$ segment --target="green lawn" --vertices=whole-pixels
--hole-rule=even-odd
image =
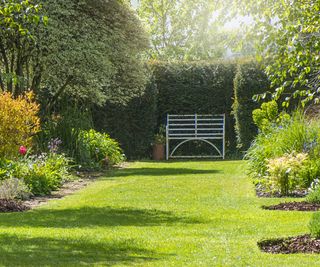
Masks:
[[[149,266],[282,266],[320,266],[320,255],[271,255],[260,252],[256,244],[259,239],[290,236],[306,233],[309,220],[312,213],[302,212],[265,211],[260,209],[260,205],[277,203],[280,199],[256,199],[251,181],[244,175],[245,163],[240,161],[226,162],[204,162],[155,163],[143,162],[133,164],[127,169],[110,172],[108,176],[98,181],[81,191],[62,200],[53,201],[42,207],[26,213],[0,215],[0,264],[7,266],[71,266],[92,265],[121,266],[126,265]]]

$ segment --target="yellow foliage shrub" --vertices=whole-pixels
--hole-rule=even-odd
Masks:
[[[34,100],[34,96],[32,92],[28,92],[16,98],[14,98],[10,92],[0,93],[0,157],[4,157],[11,158],[18,154],[19,146],[26,146],[28,149],[32,144],[32,138],[36,133],[40,131],[40,120],[38,116],[39,106]]]

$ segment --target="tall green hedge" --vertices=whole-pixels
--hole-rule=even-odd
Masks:
[[[173,63],[153,62],[151,65],[153,72],[155,83],[159,93],[158,98],[158,125],[165,122],[166,118],[166,114],[192,114],[196,113],[201,114],[226,114],[226,133],[227,149],[229,152],[234,151],[235,147],[234,118],[231,116],[233,99],[233,78],[235,74],[236,67],[236,63],[232,62],[216,63],[208,63],[204,62],[196,63]]]
[[[150,157],[150,149],[157,123],[157,91],[155,86],[151,79],[149,83],[146,87],[145,92],[133,98],[126,104],[121,103],[107,102],[103,108],[97,107],[94,113],[94,120],[96,128],[101,131],[109,133],[114,138],[119,141],[120,145],[123,149],[128,159],[140,159]]]
[[[268,85],[267,79],[258,64],[252,63],[223,62],[209,63],[183,63],[151,62],[148,67],[152,71],[145,92],[131,99],[128,103],[117,103],[110,101],[102,108],[98,108],[94,114],[94,123],[99,130],[109,132],[111,136],[119,141],[129,159],[137,159],[150,157],[151,145],[155,133],[159,128],[161,124],[166,124],[166,114],[192,114],[196,113],[203,114],[226,114],[226,128],[227,156],[237,151],[237,143],[240,150],[246,150],[257,132],[252,122],[252,111],[260,105],[252,100],[252,96],[265,90]],[[200,144],[188,145],[182,148],[196,153],[204,151],[207,147]]]
[[[248,62],[250,63],[238,64],[237,71],[234,80],[234,94],[233,113],[236,121],[235,125],[235,129],[237,138],[237,146],[241,151],[245,151],[249,148],[252,141],[257,133],[257,127],[254,125],[252,117],[252,111],[260,106],[261,103],[258,103],[253,100],[253,96],[265,92],[270,86],[268,80],[265,74],[261,68],[258,63],[252,62]]]

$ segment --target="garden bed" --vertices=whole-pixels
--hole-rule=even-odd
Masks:
[[[256,191],[256,195],[261,198],[285,198],[289,197],[294,198],[301,198],[305,197],[308,193],[308,191],[306,190],[297,190],[291,193],[287,196],[283,196],[280,192],[268,192],[266,189],[259,185],[258,185],[255,187]]]
[[[41,196],[33,197],[29,200],[25,201],[24,204],[31,208],[34,208],[42,205],[47,203],[50,200],[56,199],[60,199],[75,192],[84,188],[97,179],[103,175],[103,173],[97,172],[83,172],[76,174],[81,178],[71,181],[67,182],[58,190],[47,196]]]
[[[317,239],[313,238],[309,235],[301,235],[301,236],[278,239],[265,240],[258,243],[259,248],[264,252],[275,254],[284,254],[307,253],[320,253],[320,239]]]
[[[294,211],[316,211],[320,210],[320,204],[311,203],[309,202],[303,201],[301,202],[288,202],[282,203],[275,205],[266,206],[262,206],[263,209],[268,210],[275,210]]]
[[[77,173],[78,179],[67,182],[57,191],[53,191],[50,195],[42,196],[34,196],[29,199],[24,201],[10,200],[0,200],[0,213],[15,212],[24,212],[42,205],[46,204],[49,200],[60,199],[64,197],[72,194],[86,187],[104,174],[103,172],[81,172]],[[122,165],[117,168],[122,168],[126,165]]]
[[[11,212],[21,212],[29,210],[30,208],[29,206],[22,202],[21,201],[9,200],[0,199],[0,213]]]

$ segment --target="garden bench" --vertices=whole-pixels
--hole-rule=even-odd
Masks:
[[[196,114],[190,115],[177,115],[167,114],[166,135],[166,159],[173,158],[225,158],[225,114],[217,115],[200,115]],[[192,142],[193,141],[199,141],[204,142],[211,146],[214,150],[215,154],[209,155],[201,155],[197,156],[191,155],[174,155],[178,148],[188,142]],[[176,141],[171,151],[171,141]]]

